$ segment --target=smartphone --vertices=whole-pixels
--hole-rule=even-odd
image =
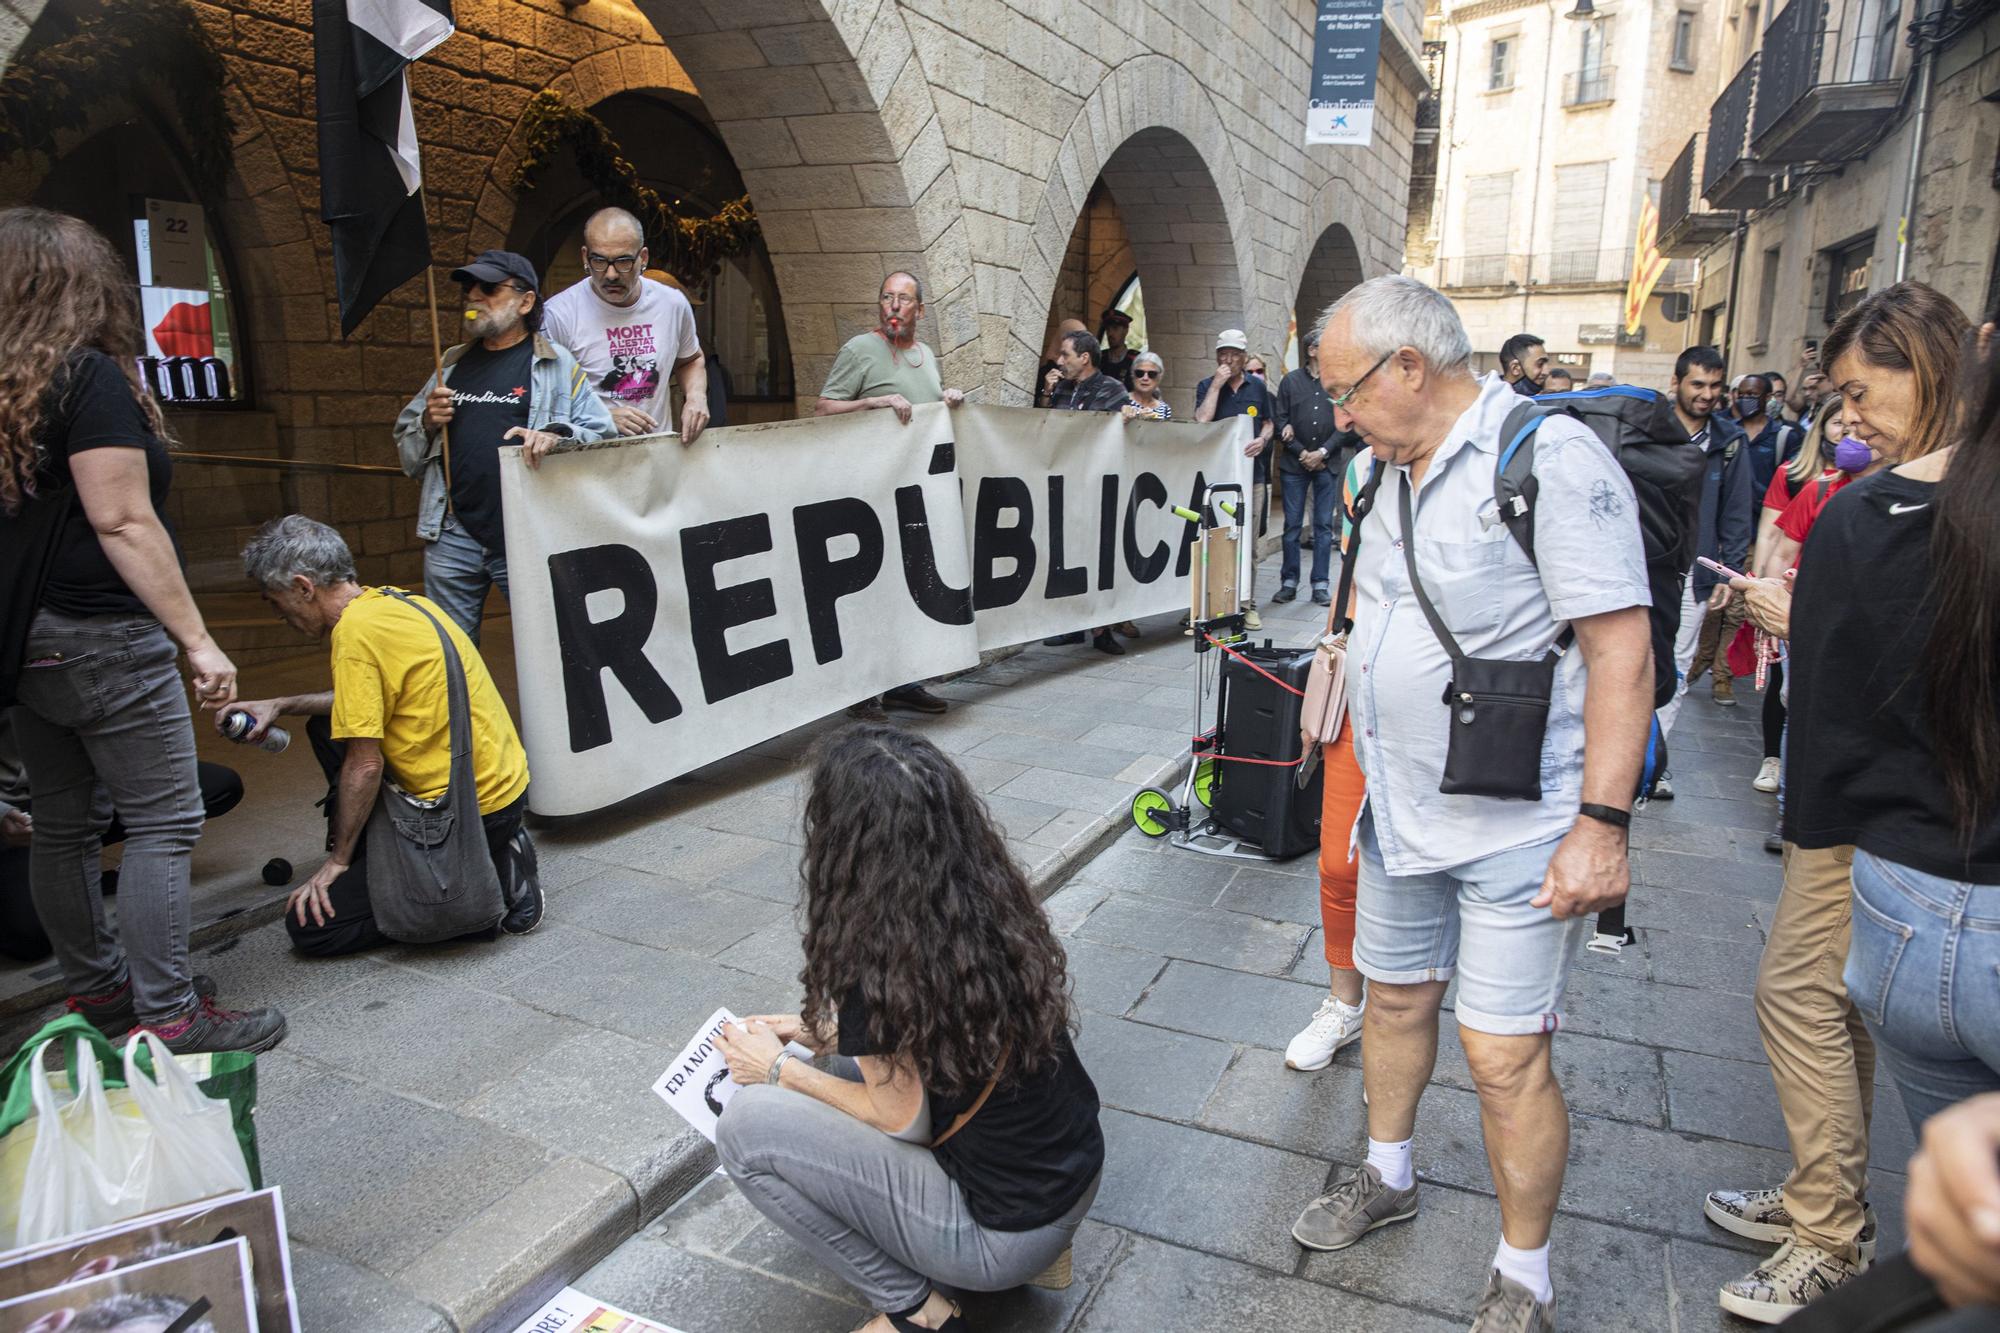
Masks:
[[[1705,556],[1697,556],[1697,563],[1710,570],[1726,578],[1746,578],[1750,577]]]

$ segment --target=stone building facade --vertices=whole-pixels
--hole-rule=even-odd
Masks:
[[[1385,23],[1373,146],[1307,148],[1302,141],[1315,7],[1309,0],[1118,0],[1092,7],[1028,0],[455,0],[457,32],[411,70],[437,263],[550,234],[555,176],[526,199],[508,183],[523,152],[523,109],[545,87],[583,108],[623,107],[627,152],[648,178],[676,179],[643,125],[655,106],[720,145],[719,192],[741,185],[761,220],[762,308],[789,369],[783,401],[748,401],[736,419],[789,415],[809,406],[843,339],[871,326],[878,282],[897,267],[919,273],[930,300],[925,336],[941,354],[945,381],[986,402],[1028,403],[1050,315],[1095,316],[1098,292],[1065,289],[1064,269],[1080,224],[1117,239],[1096,256],[1099,285],[1142,279],[1150,345],[1169,360],[1169,396],[1184,409],[1220,327],[1243,326],[1257,350],[1277,355],[1301,299],[1319,304],[1359,277],[1400,269],[1419,69],[1420,7],[1392,0]],[[421,279],[395,292],[346,340],[339,338],[329,240],[320,219],[309,0],[157,0],[189,4],[224,55],[236,143],[226,188],[198,203],[230,290],[242,401],[227,407],[172,407],[184,449],[279,461],[274,465],[180,469],[184,527],[195,569],[212,560],[218,580],[246,525],[289,506],[328,518],[354,536],[369,577],[415,578],[414,482],[312,467],[393,464],[388,423],[431,368],[431,320]],[[64,137],[59,157],[0,163],[0,200],[64,203],[64,160],[107,129],[143,121],[172,158],[187,148],[158,71],[144,70],[104,94],[89,126]],[[0,0],[0,65],[33,48],[69,1]]]
[[[1436,9],[1431,25],[1443,49],[1435,195],[1430,204],[1429,262],[1417,272],[1454,297],[1482,360],[1493,366],[1504,340],[1524,330],[1541,335],[1553,357],[1582,371],[1608,371],[1625,382],[1662,385],[1685,339],[1684,302],[1669,297],[1692,278],[1692,264],[1672,266],[1654,289],[1636,334],[1627,334],[1623,310],[1642,201],[1655,197],[1675,155],[1706,113],[1715,56],[1688,20],[1699,7],[1681,0],[1630,0],[1573,8],[1567,0],[1475,0]]]
[[[1929,24],[1913,25],[1916,7],[1889,0],[1835,0],[1823,7],[1801,7],[1797,0],[1768,14],[1734,0],[1720,14],[1716,47],[1734,58],[1717,69],[1709,112],[1670,180],[1662,236],[1670,252],[1700,262],[1694,306],[1695,337],[1723,348],[1733,373],[1769,368],[1797,379],[1842,311],[1905,276],[1932,284],[1954,300],[1976,324],[2000,299],[2000,106],[2000,10],[1982,1],[1924,5]],[[1921,127],[1917,111],[1928,78],[1930,109]],[[1926,47],[1934,54],[1927,75],[1920,56]],[[1915,211],[1907,212],[1914,169]]]

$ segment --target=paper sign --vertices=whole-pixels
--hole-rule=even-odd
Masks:
[[[205,217],[198,204],[148,198],[146,202],[151,286],[190,289],[206,293],[210,285],[205,236]]]
[[[520,1326],[515,1333],[680,1333],[676,1329],[628,1313],[598,1301],[572,1288],[564,1288],[561,1292]]]
[[[725,1006],[714,1013],[657,1080],[652,1089],[713,1144],[719,1117],[740,1086],[729,1076],[728,1066],[715,1041],[723,1025],[739,1021]],[[813,1052],[795,1042],[786,1045],[796,1058],[812,1061]]]

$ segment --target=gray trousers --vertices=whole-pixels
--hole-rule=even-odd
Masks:
[[[801,1092],[757,1084],[739,1089],[719,1122],[716,1143],[726,1172],[755,1207],[857,1290],[877,1310],[903,1313],[924,1301],[934,1282],[959,1290],[996,1291],[1017,1287],[1046,1268],[1069,1246],[1097,1191],[1097,1180],[1063,1218],[1030,1231],[1012,1232],[986,1228],[972,1219],[961,1192],[925,1146],[903,1142]],[[858,1066],[845,1057],[836,1062],[835,1074],[858,1082]]]
[[[130,976],[138,1016],[145,1022],[180,1017],[194,1005],[189,966],[191,854],[204,820],[190,711],[174,644],[151,616],[68,617],[43,609],[31,626],[13,721],[34,800],[35,833],[31,846],[31,888],[34,904],[73,995],[116,991]],[[118,937],[111,934],[100,890],[101,840],[112,809],[127,831],[120,881]]]

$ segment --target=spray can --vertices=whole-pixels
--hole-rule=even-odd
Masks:
[[[225,716],[222,729],[226,738],[237,743],[249,743],[247,738],[256,726],[255,720],[247,711],[233,710]],[[262,749],[273,754],[283,752],[289,745],[291,735],[284,729],[275,725],[270,727],[256,744]]]

